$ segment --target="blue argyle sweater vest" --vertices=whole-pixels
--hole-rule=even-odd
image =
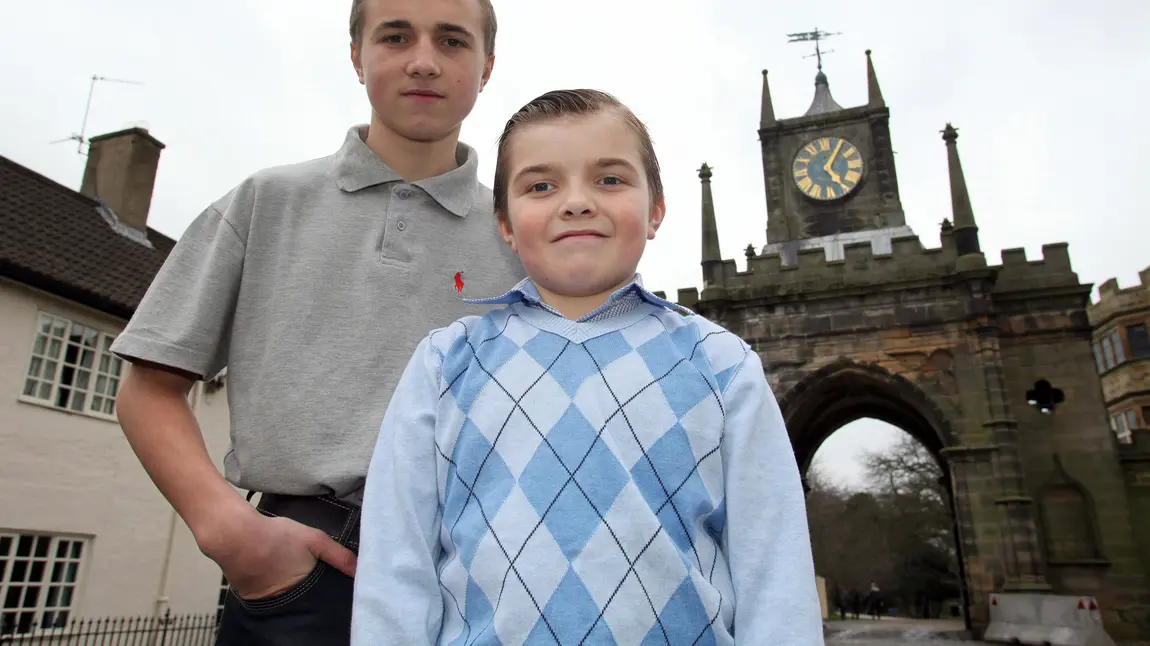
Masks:
[[[526,643],[714,643],[713,627],[732,588],[719,547],[725,523],[721,449],[724,415],[723,391],[750,351],[740,339],[705,320],[645,304],[624,314],[615,331],[582,339],[542,330],[511,308],[459,323],[430,338],[442,361],[441,396],[438,406],[435,443],[439,459],[443,543],[441,583],[449,597],[442,632],[445,643],[496,644],[526,638]]]

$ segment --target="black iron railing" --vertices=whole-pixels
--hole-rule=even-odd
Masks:
[[[35,631],[22,634],[0,634],[0,646],[212,646],[215,640],[218,623],[216,614],[194,615],[173,615],[168,613],[160,617],[128,617],[93,619],[73,619],[67,627]]]

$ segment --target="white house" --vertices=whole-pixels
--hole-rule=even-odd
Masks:
[[[166,612],[211,614],[219,602],[222,575],[212,562],[202,556],[188,530],[154,486],[126,442],[115,416],[116,393],[127,366],[106,350],[127,321],[175,242],[146,226],[155,176],[163,144],[139,127],[93,138],[80,192],[58,184],[0,155],[0,636],[59,626],[75,618],[149,616]],[[201,382],[189,396],[211,454],[218,465],[227,446],[228,418],[225,390]]]

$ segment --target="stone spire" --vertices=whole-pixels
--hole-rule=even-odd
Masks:
[[[804,116],[809,116],[838,111],[843,109],[832,97],[829,87],[828,79],[825,73],[820,69],[816,75],[815,84],[816,88],[814,97],[811,105]]]
[[[868,92],[868,107],[885,107],[885,103],[881,91],[871,57],[871,50],[866,50],[867,64]]]
[[[771,98],[767,75],[768,72],[765,68],[762,72],[763,79],[762,84],[761,115],[760,124],[760,129],[764,129],[775,124],[776,120],[773,109],[773,103]]]
[[[952,206],[955,247],[961,263],[964,256],[984,258],[981,252],[978,236],[978,231],[956,144],[958,132],[949,122],[942,132],[947,149]],[[969,267],[978,265],[975,260],[963,263]],[[983,258],[982,266],[986,266]]]
[[[715,275],[722,260],[718,237],[716,219],[711,187],[712,170],[705,162],[698,171],[702,186],[702,214],[701,231],[702,253],[701,257],[703,269],[704,284],[713,284],[715,280]]]

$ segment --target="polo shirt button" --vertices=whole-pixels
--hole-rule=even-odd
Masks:
[[[408,190],[404,189],[405,190],[400,190],[397,194],[399,198],[404,200],[408,199],[412,196],[412,192]]]
[[[406,227],[405,222],[401,220],[397,222],[397,229],[400,231],[404,231]]]

